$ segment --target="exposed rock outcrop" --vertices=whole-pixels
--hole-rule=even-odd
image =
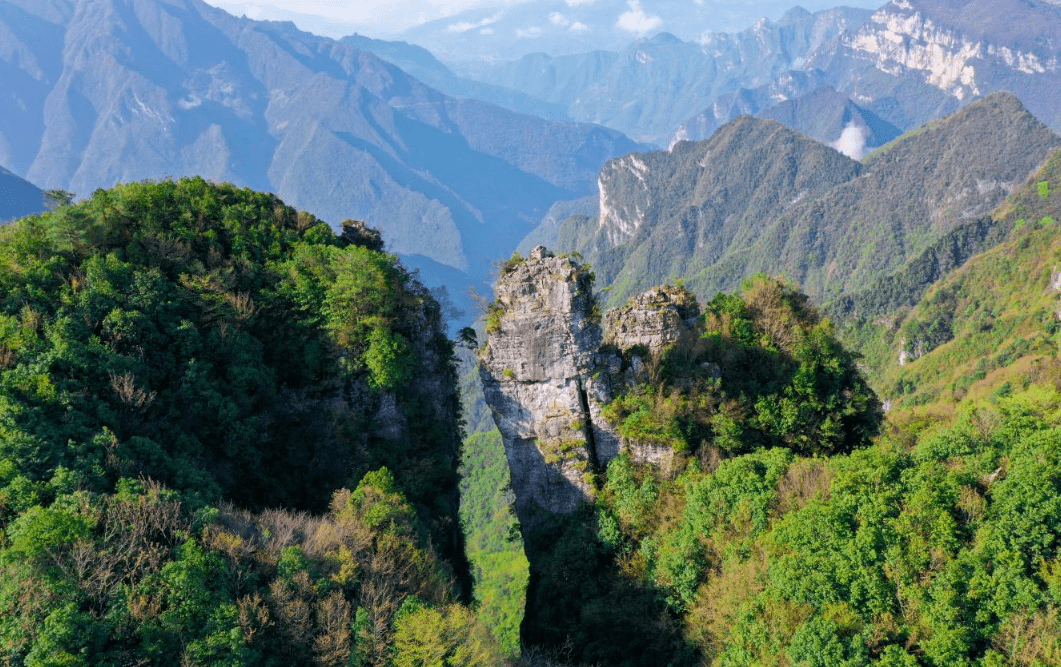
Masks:
[[[554,513],[569,513],[594,494],[593,473],[608,461],[599,459],[588,406],[587,385],[593,382],[594,356],[603,338],[592,296],[592,275],[573,259],[556,257],[540,246],[533,250],[529,259],[507,267],[496,288],[498,310],[481,358],[480,371],[486,399],[502,434],[512,474],[517,514],[527,526],[533,522],[538,507]]]
[[[653,360],[684,336],[694,335],[694,322],[700,311],[694,297],[683,288],[659,287],[631,299],[629,303],[606,313],[604,329],[592,290],[592,274],[574,258],[556,256],[539,245],[526,260],[509,262],[495,289],[497,298],[486,345],[480,355],[480,372],[486,401],[502,434],[516,500],[516,511],[524,527],[534,527],[546,513],[567,514],[595,497],[597,474],[624,449],[635,459],[665,465],[674,453],[663,446],[624,440],[602,415],[602,410],[623,388],[652,380]]]

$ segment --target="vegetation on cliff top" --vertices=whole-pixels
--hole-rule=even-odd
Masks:
[[[823,320],[803,295],[782,281],[759,275],[746,281],[741,296],[720,293],[705,307],[692,336],[682,337],[657,359],[647,358],[651,382],[633,387],[606,406],[603,413],[626,439],[664,444],[677,451],[692,454],[708,449],[729,454],[748,452],[761,447],[785,446],[802,455],[846,452],[868,444],[882,420],[878,402],[856,366],[854,358],[836,342],[829,320]],[[623,351],[627,359],[640,351]]]
[[[190,179],[123,186],[0,229],[0,656],[15,665],[195,664],[276,665],[498,664],[495,641],[470,610],[460,605],[462,572],[456,513],[456,451],[459,432],[451,343],[444,336],[437,302],[393,257],[373,249],[369,238],[336,236],[328,226],[266,194]]]

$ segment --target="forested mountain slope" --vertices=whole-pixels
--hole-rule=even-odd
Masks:
[[[860,291],[881,277],[895,272],[953,230],[990,212],[1061,144],[1060,138],[1029,114],[1014,96],[998,92],[905,136],[857,162],[773,122],[745,117],[733,121],[704,143],[679,142],[668,152],[629,155],[609,162],[601,172],[600,218],[571,217],[557,231],[557,249],[580,252],[593,266],[602,284],[611,287],[607,303],[616,304],[653,284],[680,278],[700,296],[736,289],[742,279],[759,272],[787,275],[818,302]]]
[[[960,268],[940,277],[913,303],[874,308],[863,294],[848,304],[851,308],[837,313],[845,323],[843,337],[863,352],[879,393],[897,409],[924,406],[948,412],[966,396],[980,398],[998,391],[1005,395],[1027,384],[1031,378],[1050,373],[1057,357],[1058,287],[1059,234],[1055,221],[1061,219],[1061,154],[1055,153],[1042,169],[1033,174],[1026,185],[990,216],[990,223],[1010,232],[1005,242],[970,259]]]
[[[438,303],[382,246],[378,233],[351,222],[340,237],[311,215],[289,208],[274,196],[191,179],[98,190],[89,200],[0,228],[0,646],[3,660],[17,664],[405,665],[426,651],[461,664],[496,665],[501,661],[489,632],[460,601],[467,600],[468,575],[458,530],[457,463],[460,432],[455,370]]]

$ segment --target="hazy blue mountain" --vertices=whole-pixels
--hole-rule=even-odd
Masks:
[[[46,210],[45,195],[40,189],[4,168],[0,167],[0,223],[9,221]]]
[[[742,116],[721,127],[708,141],[676,143],[669,151],[633,154],[609,161],[600,173],[599,217],[571,216],[555,233],[557,251],[579,251],[592,264],[600,283],[613,286],[607,300],[614,304],[653,285],[679,278],[702,296],[736,289],[745,277],[760,272],[785,274],[815,299],[823,301],[858,292],[920,257],[944,236],[990,212],[1058,147],[1061,139],[1024,109],[1015,95],[995,93],[946,118],[907,134],[857,162],[775,121]],[[978,244],[990,234],[978,235]]]
[[[1032,113],[1053,128],[1061,131],[1061,112],[1055,102],[1061,92],[1061,8],[1055,3],[1015,0],[956,2],[949,0],[893,0],[876,11],[840,8],[812,13],[796,7],[776,21],[762,20],[744,31],[707,33],[693,39],[672,32],[645,39],[608,55],[592,52],[554,57],[538,54],[507,62],[490,61],[461,69],[466,75],[566,106],[571,119],[601,123],[641,140],[667,146],[681,126],[687,138],[703,138],[740,113],[758,113],[827,85],[850,99],[859,108],[904,131],[951,113],[974,99],[1001,89],[1015,93]]]
[[[720,98],[711,109],[685,122],[676,133],[674,141],[707,139],[720,125],[739,115],[750,114],[775,120],[833,147],[854,159],[860,159],[868,150],[879,147],[893,140],[903,133],[900,129],[851,101],[848,97],[827,86],[823,86],[803,95],[778,103],[768,89],[744,90]],[[789,81],[806,81],[806,77],[792,76]]]
[[[382,231],[389,250],[430,260],[424,264],[449,266],[479,280],[492,260],[507,254],[556,200],[594,193],[597,172],[606,159],[638,148],[618,132],[594,126],[555,122],[515,113],[481,101],[448,97],[353,44],[310,35],[288,23],[258,22],[236,17],[195,0],[0,0],[0,71],[11,88],[0,100],[0,162],[45,188],[60,188],[84,195],[117,182],[193,174],[276,192],[292,204],[335,224],[346,218],[361,218]]]
[[[706,109],[719,98],[741,88],[752,88],[768,84],[805,61],[827,57],[838,49],[839,37],[868,19],[870,10],[841,8],[812,13],[796,7],[775,23],[764,19],[740,33],[707,33],[695,41],[685,41],[668,32],[635,43],[618,54],[585,53],[556,59],[534,54],[514,63],[499,64],[468,73],[486,82],[513,88],[554,103],[566,105],[572,118],[616,128],[637,139],[665,146],[683,122]]]
[[[763,18],[776,19],[792,8],[791,0],[771,0],[754,3],[725,0],[702,2],[683,0],[530,0],[526,2],[486,4],[443,19],[433,20],[401,32],[401,39],[424,46],[447,63],[462,64],[471,61],[497,61],[516,60],[530,53],[544,53],[554,57],[597,50],[623,51],[634,40],[667,31],[686,41],[697,41],[703,34],[739,31]],[[813,10],[827,9],[833,5],[826,0],[814,0],[803,5]],[[878,5],[877,0],[856,0],[851,4],[872,9]]]
[[[603,50],[596,50],[585,53],[553,57],[541,52],[526,55],[517,60],[504,62],[482,61],[464,63],[460,71],[473,78],[521,91],[536,98],[567,108],[587,89],[609,72],[621,59],[621,53]]]
[[[404,42],[380,40],[360,35],[353,35],[343,38],[341,42],[352,45],[361,50],[370,52],[393,64],[422,82],[449,96],[479,99],[518,112],[555,120],[565,121],[569,120],[566,109],[560,105],[547,102],[520,91],[485,83],[457,75],[424,48]]]

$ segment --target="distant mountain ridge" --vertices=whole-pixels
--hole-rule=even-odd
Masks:
[[[388,247],[437,275],[454,268],[474,284],[484,276],[490,261],[508,253],[555,200],[592,194],[597,172],[606,159],[639,148],[616,131],[520,115],[477,100],[449,98],[356,46],[300,32],[291,24],[240,19],[195,0],[0,0],[0,72],[11,90],[0,102],[0,162],[44,187],[67,189],[82,196],[117,182],[191,174],[271,191],[335,225],[345,218],[360,218],[381,229]]]
[[[895,0],[874,11],[839,7],[814,13],[795,7],[776,22],[763,20],[740,32],[706,34],[691,42],[663,33],[615,52],[572,54],[557,58],[535,53],[513,62],[499,62],[467,68],[465,74],[493,84],[512,88],[566,107],[572,119],[597,122],[664,147],[684,125],[683,138],[702,139],[739,113],[755,113],[827,86],[849,98],[855,104],[904,132],[952,112],[972,100],[1001,89],[1016,94],[1033,114],[1055,130],[1061,130],[1061,113],[1054,102],[1061,93],[1061,5],[1023,0],[948,2],[943,0]]]
[[[572,119],[595,122],[618,129],[639,140],[665,146],[681,124],[733,90],[764,85],[786,74],[800,63],[827,58],[837,47],[839,36],[868,20],[870,10],[839,8],[812,13],[798,8],[787,11],[777,23],[764,20],[738,33],[711,33],[692,43],[665,32],[640,41],[617,53],[590,53],[553,58],[533,54],[516,61],[469,71],[469,75],[490,83],[520,90],[549,102],[566,106]]]
[[[743,278],[759,272],[784,273],[815,299],[823,302],[856,292],[912,261],[952,230],[990,212],[1059,146],[1061,138],[1031,116],[1014,96],[998,92],[950,116],[904,136],[858,162],[773,121],[742,116],[721,128],[709,141],[677,143],[670,151],[629,155],[609,162],[601,172],[600,217],[572,216],[555,231],[558,251],[578,251],[590,261],[602,284],[610,284],[609,305],[656,284],[681,277],[694,292],[705,295],[737,289]]]
[[[0,166],[0,224],[29,215],[43,212],[46,208],[44,193],[37,187]]]
[[[534,115],[553,120],[570,121],[566,111],[562,106],[543,101],[519,91],[489,84],[458,76],[426,49],[404,42],[379,40],[356,34],[342,38],[341,42],[372,53],[384,60],[395,65],[420,81],[447,95],[472,98],[488,102],[516,112]]]
[[[525,0],[518,3],[499,2],[493,5],[483,3],[452,16],[423,23],[401,31],[400,39],[425,46],[445,62],[459,67],[477,61],[499,62],[518,59],[530,53],[540,53],[555,57],[600,50],[622,51],[634,40],[666,32],[693,43],[704,34],[739,31],[765,17],[777,18],[793,7],[791,0],[768,0],[756,3],[744,3],[733,0],[718,0],[714,2],[691,2],[687,0]],[[830,6],[827,1],[815,0],[807,5],[816,11]],[[874,0],[855,0],[850,4],[875,9]]]
[[[777,121],[833,147],[856,160],[861,159],[868,150],[879,147],[899,137],[903,133],[899,128],[853,102],[846,96],[827,86],[823,86],[801,96],[776,103],[776,97],[763,90],[751,91],[743,90],[720,99],[711,109],[711,113],[704,112],[682,124],[672,141],[706,139],[723,123],[745,113]]]

